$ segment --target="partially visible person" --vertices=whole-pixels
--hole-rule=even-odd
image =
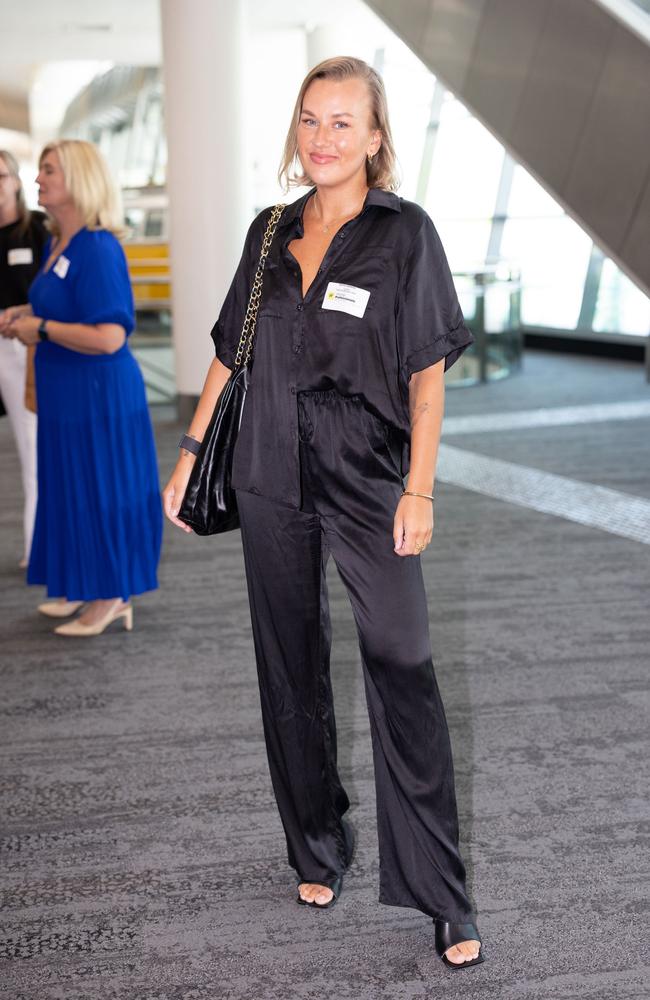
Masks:
[[[118,196],[103,158],[92,144],[78,140],[62,140],[46,145],[39,162],[39,203],[49,213],[52,236],[45,249],[44,263],[29,290],[29,303],[6,311],[0,325],[0,332],[27,345],[37,344],[35,366],[38,407],[38,498],[34,536],[27,574],[28,584],[46,584],[49,600],[38,609],[51,617],[66,617],[81,609],[79,617],[54,629],[60,635],[87,636],[101,633],[110,623],[121,619],[128,630],[134,621],[130,597],[156,588],[162,529],[162,517],[155,446],[142,375],[126,341],[134,326],[134,304],[124,252],[119,242],[122,220]]]
[[[40,212],[32,212],[27,208],[17,162],[9,151],[0,149],[0,310],[25,303],[29,287],[39,268],[43,251],[48,235],[45,225],[46,216]],[[17,339],[0,339],[0,392],[14,435],[20,464],[24,496],[23,519],[23,556],[20,562],[21,569],[27,566],[32,537],[36,504],[36,415],[25,406],[25,393],[27,362],[27,348]]]

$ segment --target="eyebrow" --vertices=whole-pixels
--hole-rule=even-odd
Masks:
[[[352,113],[346,112],[341,112],[337,113],[334,113],[330,116],[336,118],[349,117],[356,117]],[[304,107],[300,113],[303,114],[314,115],[314,112],[310,111]]]

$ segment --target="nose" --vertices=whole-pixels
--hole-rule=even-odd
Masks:
[[[328,144],[329,142],[325,125],[321,123],[318,127],[315,133],[313,140],[315,146],[320,147]]]

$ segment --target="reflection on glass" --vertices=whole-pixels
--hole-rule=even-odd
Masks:
[[[520,276],[516,269],[501,263],[475,271],[469,270],[454,275],[459,299],[465,318],[475,337],[475,342],[449,371],[446,377],[447,384],[451,386],[463,386],[503,378],[519,368],[521,361],[523,346],[520,312]]]

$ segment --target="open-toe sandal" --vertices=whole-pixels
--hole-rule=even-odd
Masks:
[[[316,884],[321,884],[326,888],[330,889],[333,894],[332,898],[326,903],[318,903],[314,900],[310,901],[303,899],[299,892],[297,898],[298,904],[311,907],[316,909],[323,910],[332,907],[336,902],[342,890],[342,876],[339,876],[330,883],[326,885],[323,883],[313,883]],[[299,884],[299,886],[310,880],[302,879]]]
[[[317,909],[324,909],[331,908],[336,902],[341,893],[343,885],[343,875],[336,877],[332,882],[326,883],[321,883],[317,880],[313,880],[312,884],[318,884],[323,885],[332,891],[333,895],[332,899],[326,903],[320,904],[315,901],[308,901],[303,899],[298,892],[297,900],[298,904],[311,907]],[[342,823],[346,858],[347,858],[346,868],[349,868],[354,856],[356,845],[356,832],[352,824],[343,819]],[[312,880],[301,878],[299,881],[299,885],[307,883]]]
[[[457,970],[480,964],[484,961],[483,949],[480,936],[477,927],[472,923],[452,923],[434,918],[435,932],[435,946],[437,954],[448,968]],[[455,945],[467,940],[477,940],[480,944],[479,954],[476,958],[456,963],[447,958],[446,951]]]

